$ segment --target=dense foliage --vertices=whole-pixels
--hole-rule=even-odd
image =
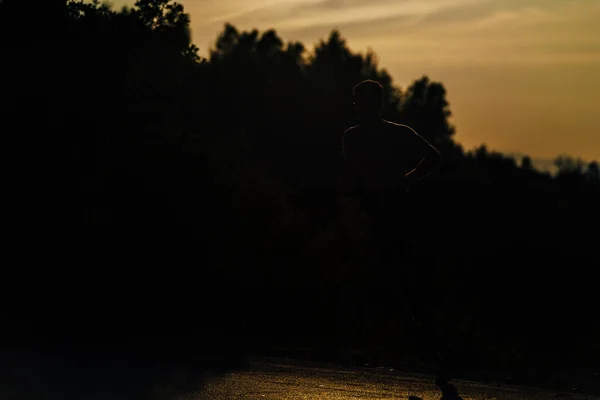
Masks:
[[[586,165],[565,155],[557,159],[557,176],[534,170],[528,157],[521,162],[483,147],[467,152],[453,140],[450,106],[444,85],[423,75],[407,88],[396,87],[389,73],[378,65],[375,53],[353,53],[337,30],[308,51],[303,43],[285,42],[273,31],[240,31],[228,23],[218,36],[207,60],[200,57],[190,38],[189,17],[181,6],[167,0],[139,0],[134,7],[115,10],[99,2],[3,0],[0,4],[0,42],[3,54],[2,127],[6,197],[4,272],[12,312],[56,319],[121,319],[129,324],[199,326],[288,346],[322,345],[329,350],[362,349],[372,357],[404,359],[416,347],[425,360],[439,350],[434,343],[451,341],[471,364],[490,367],[528,363],[585,363],[598,349],[594,315],[599,176],[598,163]],[[339,156],[342,132],[354,123],[351,88],[366,78],[376,79],[385,87],[384,118],[411,125],[443,153],[444,166],[414,191],[410,214],[420,216],[414,246],[418,259],[376,276],[365,250],[370,224],[356,199],[338,191]],[[400,297],[409,271],[413,307],[421,328],[432,336],[411,332]]]

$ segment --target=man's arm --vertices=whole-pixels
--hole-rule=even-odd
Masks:
[[[410,186],[427,177],[441,164],[441,153],[425,139],[413,130],[412,140],[410,152],[415,155],[415,159],[419,160],[414,168],[406,173],[405,177]]]

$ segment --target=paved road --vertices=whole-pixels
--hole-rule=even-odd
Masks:
[[[407,399],[411,396],[416,396],[425,400],[440,399],[441,394],[433,382],[433,377],[402,373],[390,370],[344,369],[323,366],[317,367],[295,365],[282,361],[252,362],[251,369],[241,372],[235,372],[209,379],[203,389],[180,397],[181,399],[216,400],[249,400],[253,399],[268,400],[314,399],[323,400]],[[519,399],[544,400],[552,399],[593,400],[600,398],[593,396],[575,393],[551,393],[547,391],[501,385],[478,384],[474,382],[458,381],[454,383],[464,400],[472,399],[485,400],[500,399],[515,400]]]
[[[56,400],[215,400],[328,400],[407,399],[411,396],[416,396],[424,400],[440,399],[441,394],[433,382],[433,377],[381,369],[365,368],[348,368],[279,359],[260,359],[244,365],[244,369],[225,373],[219,368],[212,372],[189,365],[166,365],[162,362],[130,363],[113,356],[107,357],[104,362],[97,358],[89,361],[85,355],[71,360],[62,360],[58,357],[41,361],[37,358],[28,358],[19,353],[10,354],[0,352],[0,399],[15,400]],[[555,393],[511,386],[483,384],[457,380],[456,385],[464,400],[530,400],[600,400],[600,397],[576,393]]]

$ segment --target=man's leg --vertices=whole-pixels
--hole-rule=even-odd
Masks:
[[[424,338],[428,336],[427,327],[424,316],[418,311],[422,308],[420,302],[425,294],[421,292],[419,283],[416,275],[417,261],[414,256],[413,240],[415,239],[413,225],[415,214],[411,208],[408,196],[404,191],[389,191],[385,207],[388,211],[388,230],[392,233],[390,246],[392,250],[391,256],[393,268],[390,281],[394,286],[393,290],[397,293],[404,330],[404,339],[410,347],[413,361],[420,362],[422,357],[429,349],[422,347],[427,344]]]

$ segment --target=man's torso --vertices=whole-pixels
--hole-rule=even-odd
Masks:
[[[415,154],[414,143],[418,136],[410,127],[382,120],[377,123],[369,125],[360,125],[350,128],[344,133],[343,146],[346,161],[359,188],[364,191],[397,190],[404,191],[405,181],[404,175],[419,161]]]

